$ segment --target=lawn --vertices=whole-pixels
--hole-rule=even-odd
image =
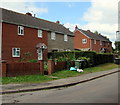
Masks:
[[[59,71],[53,74],[53,76],[55,76],[61,78],[71,77],[85,74],[96,72],[102,71],[109,70],[116,68],[118,68],[118,65],[116,64],[110,63],[106,63],[108,64],[102,64],[95,67],[86,68],[83,70],[85,71],[80,73],[76,71],[71,71],[67,70]]]
[[[25,76],[11,77],[6,77],[0,78],[0,81],[2,78],[2,82],[3,84],[16,83],[38,83],[45,82],[57,79],[65,78],[70,77],[72,77],[85,74],[95,72],[103,71],[112,69],[117,68],[118,68],[118,65],[111,63],[106,63],[108,64],[104,64],[94,67],[86,68],[85,67],[84,72],[80,73],[76,71],[74,71],[64,70],[53,73],[52,76],[42,75],[35,75]],[[58,78],[53,78],[56,77]]]

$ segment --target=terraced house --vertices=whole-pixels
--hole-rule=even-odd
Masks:
[[[25,54],[31,53],[29,54],[32,56],[29,56],[33,59],[43,60],[47,58],[47,53],[51,51],[69,50],[73,50],[74,49],[73,40],[73,33],[66,28],[57,21],[58,22],[53,22],[41,19],[34,16],[30,13],[23,14],[1,8],[0,7],[0,12],[2,15],[1,19],[0,20],[0,27],[2,31],[1,34],[1,41],[2,45],[0,47],[0,57],[2,60],[13,61],[20,61],[20,60],[25,58]]]
[[[108,53],[112,52],[112,42],[106,37],[100,34],[96,34],[94,33],[89,30],[85,31],[86,30],[79,29],[76,25],[74,33],[75,34],[74,41],[74,47],[76,50],[89,51],[94,51],[99,52]]]

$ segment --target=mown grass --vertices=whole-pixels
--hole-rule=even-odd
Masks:
[[[111,63],[109,63],[105,64],[99,65],[95,67],[86,68],[83,70],[85,71],[80,73],[76,71],[71,71],[67,70],[59,71],[53,74],[53,76],[55,76],[61,78],[71,77],[85,74],[90,73],[102,71],[109,70],[116,68],[118,68],[118,65]]]
[[[15,83],[19,83],[17,84],[22,83],[39,83],[49,81],[54,80],[54,78],[51,78],[47,76],[41,75],[26,75],[28,76],[24,76],[10,77],[3,77],[2,79],[2,83],[4,84]]]
[[[108,64],[104,64],[94,67],[92,67],[84,69],[84,72],[80,73],[76,71],[64,70],[53,73],[52,76],[38,75],[21,76],[15,77],[6,77],[0,78],[0,81],[1,79],[3,84],[18,83],[18,84],[21,83],[38,83],[45,82],[57,79],[63,78],[72,77],[85,74],[95,72],[103,71],[112,69],[117,68],[118,68],[118,65],[111,63],[106,63]],[[53,77],[57,77],[58,78],[53,78]]]

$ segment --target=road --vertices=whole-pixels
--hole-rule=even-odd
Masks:
[[[118,103],[118,73],[116,73],[103,77],[87,82],[79,84],[74,86],[63,88],[54,89],[38,91],[22,93],[9,94],[3,95],[3,103]]]

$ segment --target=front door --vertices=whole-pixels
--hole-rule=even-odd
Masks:
[[[43,54],[42,49],[38,49],[38,60],[43,60]]]

